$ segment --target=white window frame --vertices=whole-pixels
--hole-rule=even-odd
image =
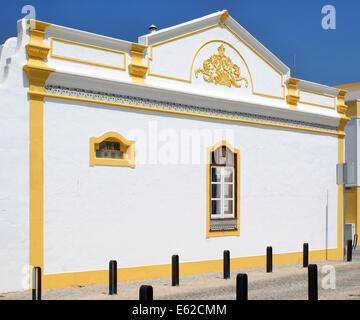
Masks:
[[[210,183],[211,181],[210,190],[210,219],[228,219],[235,218],[235,199],[236,201],[235,194],[235,168],[232,166],[221,166],[211,165],[211,170]],[[215,215],[212,214],[212,200],[220,201],[221,211],[220,215],[217,214]],[[212,185],[220,185],[221,195],[220,193],[220,198],[212,198]],[[221,173],[221,181],[217,182],[213,181],[213,168],[219,168]],[[224,214],[225,201],[233,201],[232,210],[232,214]],[[233,182],[224,182],[225,174],[225,170],[229,170],[229,168],[232,172]],[[225,198],[225,185],[232,185],[232,198]]]

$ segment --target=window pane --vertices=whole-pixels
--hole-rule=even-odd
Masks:
[[[219,198],[220,200],[221,196],[221,185],[219,184],[212,184],[212,191],[211,198]]]
[[[96,157],[101,158],[105,158],[122,159],[123,157],[123,152],[122,152],[120,147],[120,143],[116,142],[108,141],[104,141],[100,143],[99,148],[96,152]]]
[[[225,167],[224,170],[224,182],[233,182],[233,168],[229,168]]]
[[[224,187],[224,198],[233,198],[233,184],[225,184]]]
[[[224,214],[233,214],[233,200],[225,200],[224,203]]]
[[[213,167],[212,168],[212,182],[220,182],[221,180],[221,168]]]
[[[220,217],[221,213],[221,201],[219,200],[212,200],[211,203],[212,203],[211,214],[214,215],[219,215]]]

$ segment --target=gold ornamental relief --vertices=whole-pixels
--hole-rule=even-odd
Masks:
[[[241,87],[244,81],[246,87],[248,87],[248,80],[240,75],[240,67],[232,62],[231,58],[225,55],[225,49],[224,45],[220,45],[217,49],[217,53],[214,54],[209,58],[204,61],[202,68],[197,68],[195,71],[195,75],[197,79],[200,72],[203,74],[203,80],[207,82],[217,84],[224,85],[230,87]]]

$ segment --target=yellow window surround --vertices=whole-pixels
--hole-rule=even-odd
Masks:
[[[232,236],[240,236],[240,151],[224,140],[223,140],[208,148],[207,154],[206,177],[206,237],[209,238],[213,237]],[[220,147],[227,147],[236,157],[236,164],[235,162],[236,170],[235,174],[236,180],[236,190],[235,194],[236,200],[235,208],[236,228],[235,230],[215,231],[211,231],[210,228],[211,222],[210,224],[211,216],[210,218],[211,204],[211,186],[210,188],[211,180],[211,154]]]
[[[126,139],[121,135],[115,132],[108,132],[98,137],[90,137],[90,165],[93,166],[99,165],[112,166],[119,166],[126,167],[135,168],[135,141],[131,141]],[[120,149],[123,154],[123,158],[119,159],[111,158],[101,158],[96,156],[96,151],[99,150],[100,144],[106,141],[111,142],[115,142],[120,143]]]

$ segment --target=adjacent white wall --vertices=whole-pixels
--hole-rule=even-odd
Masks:
[[[124,109],[48,100],[45,105],[45,231],[45,274],[102,269],[106,269],[109,259],[117,259],[120,267],[169,263],[171,254],[178,253],[183,261],[219,259],[224,249],[230,249],[233,257],[263,255],[266,245],[272,245],[275,253],[300,252],[303,242],[309,242],[312,250],[325,249],[325,227],[327,196],[328,191],[329,225],[329,248],[335,248],[337,236],[337,188],[336,183],[337,137],[306,133],[161,115],[153,113],[134,112]],[[130,130],[143,129],[147,137],[153,135],[154,131],[148,131],[149,126],[166,135],[162,130],[203,129],[219,130],[230,129],[235,133],[233,143],[241,152],[241,236],[206,239],[205,228],[206,216],[206,170],[204,164],[191,165],[169,164],[138,164],[135,169],[121,167],[89,166],[89,138],[110,131],[116,131],[128,138]],[[138,140],[137,155],[141,154],[143,148]],[[158,141],[160,150],[169,140]],[[201,145],[205,152],[207,146]]]
[[[7,77],[4,82],[0,84],[0,166],[0,282],[0,292],[23,290],[26,286],[26,271],[29,261],[29,133],[29,104],[27,96],[27,81],[22,69],[26,59],[24,47],[1,58],[9,59]],[[23,38],[18,39],[18,44],[25,43],[26,34]],[[19,35],[23,25],[19,21]],[[0,66],[4,65],[0,60]]]

